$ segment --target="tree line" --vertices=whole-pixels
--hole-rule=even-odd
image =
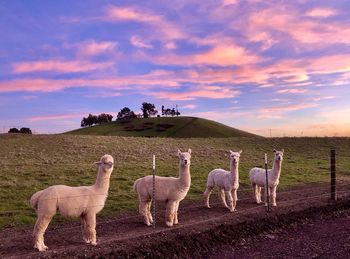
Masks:
[[[158,113],[154,104],[145,102],[143,102],[141,108],[142,114],[137,114],[129,108],[125,107],[120,110],[117,115],[116,122],[128,122],[133,119],[138,118],[147,118],[156,116]],[[85,127],[90,126],[97,125],[105,123],[112,122],[113,116],[109,114],[103,113],[99,115],[88,114],[88,117],[83,117],[81,123],[81,127]],[[174,108],[166,108],[162,104],[162,116],[179,116],[180,112]]]

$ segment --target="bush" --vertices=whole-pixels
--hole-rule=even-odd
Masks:
[[[10,128],[8,132],[9,133],[20,133],[20,131],[16,128]]]

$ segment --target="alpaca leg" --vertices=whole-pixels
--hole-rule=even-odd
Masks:
[[[176,206],[176,201],[168,201],[166,209],[166,224],[168,227],[172,227],[173,225],[175,212]]]
[[[237,189],[233,190],[232,191],[233,205],[233,210],[235,210],[236,204],[238,199],[237,196]]]
[[[225,196],[225,192],[224,189],[221,189],[220,192],[220,196],[223,206],[228,208],[228,206],[226,202]]]
[[[139,204],[139,212],[144,218],[144,222],[147,226],[151,226],[151,224],[148,217],[148,207],[149,202],[147,201],[140,201]]]
[[[232,212],[234,211],[233,202],[233,198],[231,192],[232,191],[227,191],[225,192],[227,197],[228,203],[227,209],[228,207],[231,213]]]
[[[256,184],[252,184],[254,196],[254,200],[255,199],[257,204],[259,204],[259,188]]]
[[[153,219],[151,209],[152,201],[148,203],[148,205],[147,209],[149,222],[152,224],[153,223]]]
[[[34,230],[33,237],[34,235],[34,248],[36,248],[40,251],[44,251],[48,249],[48,248],[44,243],[44,234],[52,218],[52,216],[38,216],[38,218],[35,225]]]
[[[258,186],[257,187],[257,202],[258,204],[262,203],[261,195],[262,187]]]
[[[87,214],[85,219],[86,225],[87,234],[87,238],[93,246],[97,244],[96,239],[96,214],[92,213],[88,213],[90,214]]]
[[[277,186],[275,186],[271,188],[271,194],[272,202],[272,206],[276,207],[277,206],[276,199],[276,190]]]
[[[174,222],[174,225],[178,224],[178,215],[179,201],[176,203],[175,211],[174,220],[173,224]]]
[[[82,215],[81,218],[81,227],[82,231],[83,239],[86,243],[90,243],[92,241],[89,238],[88,231],[87,233],[87,229],[86,218],[85,220],[86,215]]]
[[[213,187],[207,186],[207,187],[203,195],[204,195],[205,202],[205,206],[208,208],[210,208],[209,201],[210,197]]]

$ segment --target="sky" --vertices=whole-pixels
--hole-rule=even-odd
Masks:
[[[30,127],[34,133],[59,133],[79,128],[81,119],[89,114],[109,113],[115,117],[120,109],[127,107],[139,114],[142,102],[154,103],[159,112],[162,105],[171,108],[177,106],[181,115],[201,117],[217,121],[236,128],[265,136],[350,136],[350,0],[319,1],[305,0],[282,1],[248,0],[222,0],[122,1],[92,0],[58,1],[36,0],[0,0],[0,132],[7,132],[10,127]]]

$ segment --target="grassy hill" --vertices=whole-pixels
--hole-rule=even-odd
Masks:
[[[179,138],[202,137],[252,137],[257,135],[233,128],[217,122],[205,119],[193,117],[155,117],[157,118],[136,119],[126,123],[113,122],[95,126],[75,130],[67,132],[67,134],[90,135],[132,136],[139,137],[168,137]]]

